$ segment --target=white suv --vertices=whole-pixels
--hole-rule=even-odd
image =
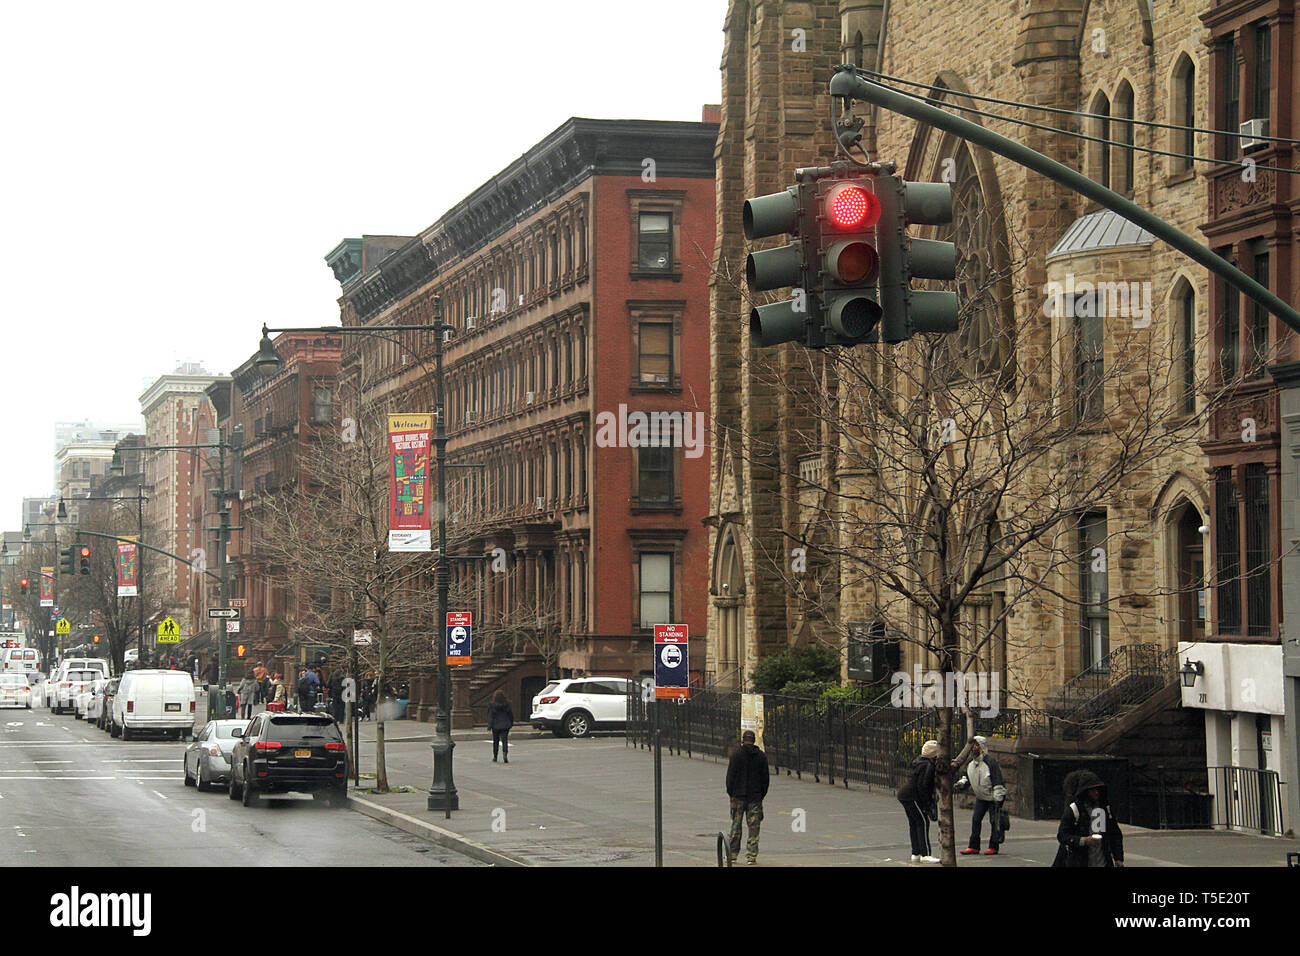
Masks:
[[[531,725],[537,729],[550,729],[556,736],[587,737],[595,730],[623,730],[627,720],[627,696],[634,684],[626,678],[595,676],[554,681],[546,685],[532,701]]]

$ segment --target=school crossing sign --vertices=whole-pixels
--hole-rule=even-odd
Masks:
[[[176,644],[180,643],[180,631],[177,622],[169,616],[158,624],[156,643],[161,644],[165,643]]]

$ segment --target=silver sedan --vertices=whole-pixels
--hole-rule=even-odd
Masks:
[[[184,774],[186,786],[196,785],[199,790],[205,792],[211,790],[214,784],[229,784],[231,768],[230,755],[238,739],[234,734],[235,729],[242,733],[251,721],[236,719],[223,719],[208,722],[196,736],[184,753]]]

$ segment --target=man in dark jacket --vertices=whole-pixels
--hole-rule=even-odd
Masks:
[[[969,846],[960,853],[966,855],[979,854],[983,819],[987,813],[990,819],[990,840],[986,855],[997,854],[1003,835],[1001,828],[1001,811],[1007,793],[998,761],[987,750],[987,737],[975,736],[972,742],[972,756],[967,766],[966,773],[957,783],[955,788],[959,790],[969,789],[975,798],[975,802]]]
[[[1104,782],[1093,771],[1081,770],[1067,774],[1064,787],[1067,804],[1063,812],[1057,835],[1060,846],[1053,867],[1122,867],[1124,858],[1122,835],[1109,806]]]
[[[769,789],[769,768],[765,753],[756,746],[756,734],[748,729],[742,736],[742,745],[731,753],[726,780],[726,790],[730,798],[731,825],[730,832],[730,857],[735,860],[739,855],[742,819],[748,826],[747,863],[754,866],[757,861],[760,827],[763,816],[762,802]]]
[[[928,740],[923,743],[920,756],[910,767],[908,779],[898,792],[897,797],[904,808],[908,819],[911,848],[911,863],[939,863],[940,859],[932,855],[928,832],[929,820],[938,818],[935,788],[935,762],[940,748],[937,740]]]

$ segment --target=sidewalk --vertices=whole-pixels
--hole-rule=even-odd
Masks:
[[[432,724],[400,720],[385,724],[389,787],[410,788],[409,792],[373,794],[375,724],[361,723],[361,774],[361,788],[350,790],[353,809],[489,862],[510,865],[649,866],[654,862],[653,756],[628,745],[621,735],[604,735],[582,740],[560,739],[519,724],[511,734],[510,764],[492,763],[489,731],[456,731],[453,770],[461,808],[450,816],[426,809],[432,774]],[[910,866],[905,816],[892,793],[818,783],[774,774],[762,824],[760,866]],[[716,867],[716,834],[728,827],[728,806],[724,788],[725,767],[718,759],[663,754],[664,865]],[[1285,866],[1286,852],[1300,850],[1300,843],[1224,831],[1155,831],[1123,827],[1127,866]],[[1056,822],[1015,819],[999,856],[958,858],[961,867],[1049,866],[1056,852]],[[958,849],[968,842],[970,811],[956,811]],[[932,824],[931,835],[937,854],[938,827]]]

